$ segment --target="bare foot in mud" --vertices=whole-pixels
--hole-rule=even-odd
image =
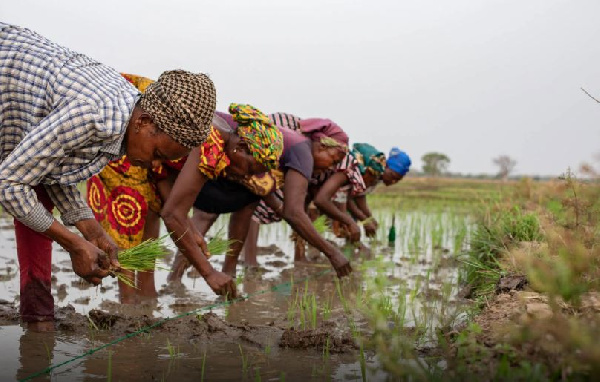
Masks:
[[[310,262],[308,260],[304,255],[302,256],[295,256],[294,261],[294,263],[306,264]]]
[[[133,305],[138,303],[135,295],[128,295],[126,296],[121,296],[119,300],[121,304]]]
[[[139,292],[138,290],[138,295],[139,299],[144,300],[151,300],[156,299],[158,298],[158,294],[156,290],[140,290]]]
[[[258,268],[259,267],[259,263],[256,260],[248,262],[244,261],[244,267],[252,269],[254,268]]]
[[[36,332],[51,332],[55,331],[55,328],[54,321],[44,321],[40,322],[31,322],[27,323],[27,328],[29,331]]]

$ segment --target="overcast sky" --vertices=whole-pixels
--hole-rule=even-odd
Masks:
[[[287,111],[302,117],[327,117],[339,123],[349,134],[352,142],[368,142],[386,152],[395,144],[412,155],[414,166],[421,168],[420,156],[431,151],[443,152],[451,158],[450,171],[468,173],[496,172],[491,158],[505,153],[518,161],[516,173],[557,175],[600,152],[600,106],[580,90],[582,86],[600,99],[600,0],[480,0],[428,1],[278,0],[147,1],[15,0],[0,2],[0,20],[33,29],[51,39],[122,71],[157,78],[161,71],[178,68],[210,74],[217,87],[219,110],[225,110],[230,102],[250,103],[265,112]]]

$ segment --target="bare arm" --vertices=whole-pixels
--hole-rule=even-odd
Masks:
[[[350,232],[350,238],[352,242],[359,241],[360,239],[360,229],[356,223],[349,214],[341,210],[333,203],[332,198],[339,188],[348,183],[348,179],[343,172],[337,172],[328,178],[318,191],[313,201],[316,206],[324,213],[331,218],[340,222],[348,227]]]
[[[198,194],[206,182],[206,178],[198,169],[199,159],[199,149],[195,148],[191,152],[173,186],[161,212],[162,217],[173,241],[192,265],[197,269],[215,293],[235,296],[235,285],[230,277],[215,270],[202,252],[207,252],[206,244],[189,219],[188,214]]]
[[[365,195],[361,195],[349,199],[349,204],[348,202],[349,209],[355,218],[364,223],[365,231],[368,237],[375,237],[378,225],[377,221],[373,218],[370,210],[367,203],[367,199]]]
[[[371,217],[371,212],[368,206],[365,194],[349,198],[348,208],[352,215],[359,221],[363,221]]]
[[[304,208],[304,204],[307,193],[308,181],[302,174],[295,170],[290,169],[286,172],[285,179],[283,216],[296,232],[309,243],[317,248],[327,256],[339,277],[348,275],[352,270],[348,261],[341,253],[340,251],[320,236],[314,227]]]

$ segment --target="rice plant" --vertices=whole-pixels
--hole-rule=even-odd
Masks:
[[[154,271],[156,260],[162,258],[167,255],[165,244],[166,239],[170,236],[166,234],[156,239],[149,239],[131,248],[126,249],[120,252],[118,259],[121,266],[119,270],[111,270],[114,275],[123,283],[131,287],[136,288],[134,280],[122,272],[122,270],[147,272]]]
[[[224,238],[223,228],[221,228],[211,239],[207,244],[207,248],[210,255],[228,254],[228,251],[232,244],[236,243],[236,240],[230,240]]]
[[[166,347],[169,354],[169,356],[171,360],[175,358],[179,355],[179,347],[176,348],[173,344],[171,344],[169,339],[167,339],[167,347]]]
[[[327,221],[327,216],[323,215],[321,215],[313,222],[313,226],[317,232],[321,235],[325,233],[329,228]]]
[[[201,368],[201,382],[203,382],[204,381],[205,369],[206,358],[207,352],[205,351],[203,355],[202,363]]]
[[[241,357],[242,363],[242,372],[244,376],[247,374],[249,364],[248,361],[248,356],[245,356],[243,350],[240,343],[238,345]]]
[[[360,367],[361,371],[362,381],[365,382],[367,381],[366,372],[366,361],[364,353],[364,347],[361,341],[360,348],[360,354],[359,352],[360,358]]]
[[[108,352],[108,357],[107,376],[107,382],[111,382],[112,380],[112,353],[113,353],[110,349]]]

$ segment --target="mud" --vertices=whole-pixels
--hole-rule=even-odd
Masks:
[[[280,380],[284,374],[286,380],[321,380],[362,379],[357,346],[348,327],[343,308],[337,296],[334,273],[299,283],[331,266],[318,252],[311,263],[293,264],[293,243],[289,240],[290,228],[283,224],[265,227],[259,239],[259,268],[246,270],[240,263],[237,281],[239,293],[253,297],[229,306],[220,306],[200,315],[192,314],[172,320],[165,318],[200,310],[221,301],[194,270],[186,272],[180,283],[167,283],[168,272],[160,270],[155,273],[158,298],[138,299],[139,305],[120,304],[116,280],[108,278],[97,288],[79,279],[71,270],[68,254],[57,247],[53,257],[52,289],[55,302],[56,332],[47,338],[23,330],[19,324],[18,301],[19,286],[18,269],[13,260],[0,260],[0,311],[0,341],[5,349],[0,358],[0,380],[24,377],[43,369],[50,363],[56,364],[133,333],[142,330],[139,334],[53,373],[52,379],[83,380],[107,378],[107,359],[112,357],[113,380],[170,380],[185,381],[198,380],[206,356],[206,380],[257,380],[256,374],[264,380]],[[440,299],[441,282],[457,283],[457,271],[451,261],[434,263],[433,253],[425,252],[417,259],[412,255],[407,257],[407,242],[399,240],[394,247],[382,247],[372,242],[374,256],[383,256],[399,266],[389,268],[389,281],[394,284],[400,280],[407,293],[419,289],[415,295],[424,299]],[[310,294],[314,294],[319,307],[318,322],[314,329],[302,330],[297,319],[289,321],[290,302],[306,285]],[[424,303],[415,301],[405,325],[413,327],[423,311],[434,312]],[[347,282],[348,293],[354,293],[366,282],[358,273]],[[370,326],[357,314],[354,318],[355,329],[368,336]],[[386,374],[368,372],[368,380],[386,380]],[[367,365],[374,369],[377,365],[376,355],[367,353]],[[221,268],[223,256],[213,256],[210,260],[215,268]],[[326,302],[331,313],[330,318],[324,322],[321,309]],[[382,226],[388,225],[391,218],[388,214],[378,218]],[[144,365],[144,370],[136,369],[139,375],[131,375],[132,365]],[[2,256],[14,255],[14,244],[5,244],[9,249]],[[333,242],[340,246],[344,241],[332,238]],[[226,226],[225,220],[215,227]],[[157,325],[147,332],[142,329]],[[161,266],[170,266],[168,259]]]
[[[333,321],[326,321],[319,328],[304,330],[297,330],[293,328],[287,329],[283,332],[279,345],[283,347],[298,349],[315,349],[321,351],[326,349],[331,353],[342,353],[355,351],[358,347],[352,337],[351,332],[341,330]]]

